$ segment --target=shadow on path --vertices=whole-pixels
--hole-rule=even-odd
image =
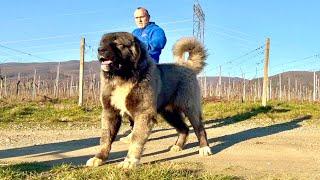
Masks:
[[[30,146],[26,147],[17,148],[2,150],[0,150],[0,159],[5,158],[9,158],[23,156],[29,155],[46,154],[44,155],[51,154],[62,153],[72,151],[89,147],[98,145],[99,143],[99,138],[87,138],[89,139],[74,140],[62,142],[53,143],[47,144]]]
[[[221,119],[216,119],[205,121],[204,124],[209,124],[213,123],[215,124],[209,127],[210,128],[215,128],[224,126],[240,122],[250,119],[250,118],[258,115],[264,113],[264,114],[269,112],[276,113],[282,113],[290,111],[289,109],[276,109],[271,106],[265,106],[267,107],[259,106],[261,107],[253,108],[249,111],[245,112],[229,117],[228,117]]]
[[[29,155],[30,156],[34,155],[34,157],[62,153],[68,152],[99,145],[100,137],[95,137],[91,138],[77,140],[73,140],[62,142],[52,143],[39,145],[29,146],[25,147],[0,150],[0,159],[16,157]],[[121,138],[125,135],[117,135],[117,137],[115,141],[117,141]]]
[[[226,135],[214,138],[208,139],[209,143],[220,142],[220,143],[210,148],[215,155],[216,154],[226,149],[231,147],[236,144],[242,142],[252,139],[257,138],[264,137],[295,129],[300,127],[300,123],[311,118],[311,116],[304,116],[304,117],[293,119],[288,122],[276,124],[264,127],[259,127],[243,131],[228,135]],[[85,163],[91,156],[78,156],[80,157],[63,158],[56,160],[48,161],[43,163],[53,164],[57,164],[68,163],[79,165],[84,165]],[[119,151],[117,152],[111,152],[108,160],[105,164],[111,164],[117,162],[123,161],[128,151]],[[150,162],[153,163],[161,162],[183,158],[190,156],[197,155],[199,151],[194,151],[196,152],[191,152],[186,154],[165,158]],[[169,152],[169,149],[153,152],[143,155],[143,157],[153,156]],[[193,142],[195,143],[190,143],[185,146],[185,149],[196,147],[198,146],[198,142]]]
[[[300,123],[311,118],[311,116],[305,116],[303,117],[294,119],[288,122],[276,124],[264,127],[259,127],[232,134],[219,137],[215,138],[208,139],[209,143],[217,142],[221,142],[220,143],[212,147],[211,148],[211,149],[214,155],[238,143],[252,139],[262,137],[268,136],[295,129],[301,127]],[[177,159],[186,157],[198,154],[198,151],[194,152],[193,152],[181,155],[163,159],[157,160],[151,163],[153,163],[160,162]],[[198,146],[198,142],[193,142],[195,143],[190,143],[185,146],[185,149],[194,147]]]
[[[56,154],[59,158],[57,160],[53,160],[45,161],[42,163],[53,165],[59,164],[68,163],[76,165],[84,165],[87,160],[93,156],[85,155],[87,156],[69,157],[63,157],[60,153],[68,152],[94,146],[99,145],[99,138],[97,137],[92,138],[77,140],[55,143],[17,148],[2,150],[0,150],[0,159],[16,157],[28,155],[41,156],[50,154],[52,155]],[[272,135],[291,130],[300,127],[300,122],[307,120],[311,118],[311,116],[304,116],[304,117],[293,119],[290,122],[280,123],[264,127],[259,127],[250,129],[232,134],[208,139],[209,143],[220,142],[220,143],[210,148],[214,154],[218,153],[238,143],[249,140],[255,138],[263,137]],[[126,155],[127,151],[120,151],[116,152],[111,152],[107,164],[122,161]],[[153,163],[177,159],[186,157],[198,154],[198,150],[194,152],[153,161]],[[260,113],[263,113],[270,110],[257,110],[252,112],[246,112],[249,114],[246,116],[242,116],[242,121]],[[228,119],[219,120],[220,124],[207,127],[207,129],[228,125],[235,122],[228,121],[230,120]],[[152,152],[148,154],[144,154],[143,157],[152,156],[168,152],[168,150],[162,150],[160,151]],[[150,139],[151,141],[154,140],[167,138],[176,136],[176,134],[170,134],[172,135],[167,135],[157,138]],[[198,146],[198,142],[186,144],[185,149],[190,148]],[[124,135],[118,135],[116,140],[117,140]]]
[[[275,109],[271,106],[268,106],[264,107],[260,106],[262,107],[252,108],[250,111],[242,113],[229,117],[228,117],[221,119],[215,119],[209,120],[202,122],[206,125],[206,129],[216,128],[221,127],[228,125],[233,124],[250,119],[250,118],[258,115],[258,114],[271,112],[280,113],[287,112],[291,110],[285,109]],[[177,133],[172,133],[174,134],[169,134],[164,136],[151,138],[147,141],[152,141],[157,140],[174,137],[177,137]],[[191,129],[190,132],[190,133],[194,133],[193,129]],[[166,130],[171,130],[169,129],[163,129]],[[191,128],[193,127],[191,126],[188,127]],[[173,129],[175,128],[170,128]]]

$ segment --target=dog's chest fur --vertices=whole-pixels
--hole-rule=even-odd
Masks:
[[[130,82],[126,82],[120,85],[115,86],[115,87],[111,94],[110,102],[112,106],[119,110],[120,110],[120,114],[122,115],[125,113],[127,113],[129,115],[131,115],[129,111],[127,110],[126,103],[126,99],[128,95],[131,91],[134,85],[134,84]]]

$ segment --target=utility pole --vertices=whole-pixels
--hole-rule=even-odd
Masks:
[[[19,96],[20,95],[19,86],[21,82],[20,73],[19,71],[16,85],[16,95]]]
[[[33,82],[32,86],[33,84],[32,89],[32,100],[35,100],[36,94],[36,69],[34,69],[34,75]]]
[[[270,78],[269,85],[269,100],[273,99],[272,98],[272,81]]]
[[[261,89],[260,85],[261,87],[260,82],[260,78],[257,78],[257,95],[259,96],[257,96],[259,100],[261,97],[261,90],[260,87]]]
[[[281,76],[281,72],[279,75],[279,99],[281,102],[282,98],[282,89]]]
[[[230,99],[231,87],[231,83],[230,72],[229,74],[228,83],[228,87],[227,94],[228,92],[227,96],[228,102]]]
[[[7,98],[8,93],[7,95],[7,78],[5,74],[4,79],[4,94]]]
[[[221,64],[219,67],[219,97],[221,100],[222,92],[222,88],[221,75]]]
[[[269,59],[270,43],[270,38],[267,38],[266,41],[265,55],[264,70],[263,88],[262,99],[262,106],[264,106],[265,107],[267,103],[268,95],[268,73]]]
[[[57,66],[57,70],[55,82],[54,89],[54,97],[57,98],[59,97],[59,84],[60,70],[60,61]]]
[[[204,86],[203,84],[204,90],[204,97],[207,98],[207,81],[206,74],[204,71]]]
[[[242,97],[242,102],[245,102],[246,100],[246,86],[245,73],[242,72],[243,84],[243,88],[242,92],[243,90]]]
[[[297,79],[295,79],[295,99],[297,99],[298,93],[298,88]]]
[[[313,80],[313,101],[316,101],[316,73],[314,70],[313,77],[314,77]]]
[[[79,77],[79,98],[78,105],[81,106],[83,105],[83,85],[84,69],[84,60],[85,44],[85,38],[82,37],[81,39],[80,46],[80,60]]]
[[[289,76],[288,79],[288,101],[291,101],[291,81]]]
[[[3,78],[1,72],[1,66],[0,69],[0,100],[2,97],[3,83]]]

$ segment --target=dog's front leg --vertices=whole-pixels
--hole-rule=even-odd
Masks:
[[[87,166],[96,167],[102,165],[107,158],[111,149],[111,145],[115,139],[116,136],[119,130],[119,128],[121,124],[121,116],[120,116],[118,111],[114,110],[111,106],[107,109],[103,108],[101,120],[102,130],[102,134],[100,140],[100,150],[95,156],[95,157],[89,159],[86,164]]]
[[[132,133],[132,136],[127,156],[124,161],[119,164],[119,167],[124,168],[126,169],[135,167],[139,164],[142,153],[143,152],[144,146],[147,141],[151,131],[156,118],[156,114],[153,113],[149,114],[143,113],[134,118],[134,125]]]

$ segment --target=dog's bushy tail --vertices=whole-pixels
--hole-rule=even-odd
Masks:
[[[173,53],[175,59],[177,64],[188,67],[189,68],[195,71],[198,75],[198,72],[199,74],[206,64],[205,61],[207,57],[207,53],[202,43],[200,43],[197,39],[190,37],[186,37],[188,38],[182,38],[176,42],[172,49]],[[189,55],[185,61],[185,53],[188,51]]]

